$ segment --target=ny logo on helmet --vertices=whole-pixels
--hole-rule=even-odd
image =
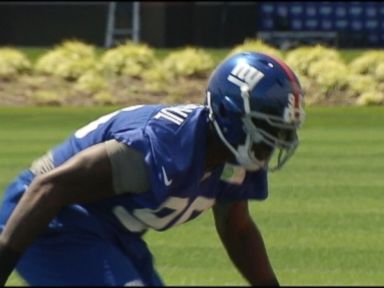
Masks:
[[[246,84],[249,88],[249,90],[252,90],[257,83],[264,77],[264,74],[258,70],[254,67],[245,62],[239,62],[233,69],[230,74],[227,78],[227,80],[240,87],[240,88],[244,85]]]

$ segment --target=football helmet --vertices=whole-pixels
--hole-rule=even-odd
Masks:
[[[263,53],[249,52],[240,52],[225,59],[212,73],[208,81],[205,103],[209,110],[209,118],[212,122],[219,137],[233,154],[238,164],[251,172],[263,168],[273,171],[281,168],[286,161],[292,156],[299,144],[297,130],[304,120],[303,95],[300,83],[294,72],[280,59]],[[271,163],[273,157],[276,163]]]

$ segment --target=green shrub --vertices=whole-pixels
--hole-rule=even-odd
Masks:
[[[283,55],[281,51],[267,44],[261,40],[257,39],[247,39],[241,44],[236,46],[229,52],[229,56],[239,52],[248,51],[265,53],[282,59]]]
[[[175,77],[206,77],[208,73],[212,70],[214,66],[214,62],[212,56],[203,50],[203,49],[191,47],[188,47],[181,50],[170,53],[163,61],[162,64],[165,70],[171,75]]]
[[[328,94],[333,91],[338,90],[342,90],[347,86],[348,82],[346,75],[348,74],[348,70],[347,66],[343,63],[339,61],[333,60],[328,61],[322,61],[314,62],[308,69],[308,76],[318,83],[322,92]]]
[[[378,63],[374,72],[373,77],[377,80],[381,82],[384,82],[384,62],[380,62],[382,63]]]
[[[151,68],[156,62],[155,54],[152,48],[145,44],[139,44],[129,41],[124,44],[108,50],[102,55],[98,69],[104,73],[108,76],[123,75],[140,78],[142,77],[142,73],[147,69]]]
[[[324,99],[324,93],[320,93],[318,89],[316,89],[317,85],[310,80],[310,79],[305,76],[304,77],[301,81],[302,87],[303,88],[304,102],[306,106],[310,106],[316,104],[321,100],[319,99]]]
[[[287,53],[285,60],[288,65],[297,73],[301,73],[303,75],[308,76],[308,72],[311,65],[317,62],[334,61],[339,62],[343,62],[340,54],[338,50],[332,48],[328,48],[321,45],[317,45],[315,46],[304,46],[294,49]]]
[[[303,75],[299,73],[296,73],[296,75],[298,78],[302,89],[304,94],[306,94],[310,89],[312,84],[312,80],[307,76]]]
[[[77,40],[67,40],[63,42],[62,43],[59,47],[66,51],[70,53],[75,57],[93,58],[95,55],[95,50],[94,46],[85,43]]]
[[[75,88],[80,91],[88,93],[94,93],[107,87],[108,83],[106,79],[96,71],[94,70],[90,70],[86,72],[81,76],[79,78],[76,82]]]
[[[353,74],[348,74],[347,73],[346,78],[348,82],[348,87],[347,89],[356,96],[359,96],[364,93],[368,91],[376,91],[378,86],[378,84],[372,76],[368,75],[363,75],[357,74],[351,73]]]
[[[142,77],[144,81],[144,89],[149,92],[153,93],[157,93],[166,92],[172,80],[174,80],[173,76],[169,73],[168,73],[163,65],[157,64],[155,66],[143,72]]]
[[[305,97],[305,102],[310,105],[321,103],[329,100],[333,102],[338,102],[340,97],[345,97],[344,92],[348,85],[348,81],[346,77],[348,74],[348,67],[343,61],[341,56],[337,50],[320,45],[316,45],[314,46],[304,46],[296,48],[288,52],[286,55],[285,61],[297,75],[301,81]]]
[[[13,77],[19,74],[19,73],[23,73],[29,71],[31,67],[31,64],[27,57],[24,54],[17,50],[12,48],[0,48],[0,77],[9,78]]]
[[[101,92],[97,92],[93,97],[93,99],[97,104],[102,105],[113,105],[117,103],[117,99],[109,92],[105,91],[99,91]]]
[[[76,80],[89,70],[94,68],[96,64],[95,53],[94,47],[90,45],[74,40],[65,41],[40,57],[37,61],[34,69],[39,73],[58,76],[67,80]]]
[[[23,75],[22,77],[18,77],[18,82],[26,85],[30,88],[35,89],[37,89],[41,87],[46,84],[47,80],[48,81],[46,76],[30,74],[31,75]]]
[[[384,94],[378,91],[368,91],[366,92],[365,92],[359,96],[356,102],[356,104],[360,106],[377,105],[384,104]]]
[[[57,92],[54,91],[41,89],[36,91],[30,96],[37,104],[42,105],[51,105],[55,106],[60,105],[62,104],[62,100],[60,96]]]
[[[378,65],[384,62],[384,51],[378,50],[371,50],[364,53],[363,54],[352,61],[351,61],[349,65],[352,71],[356,73],[363,74],[375,74],[375,70],[377,69]]]

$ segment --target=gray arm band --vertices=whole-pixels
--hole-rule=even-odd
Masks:
[[[112,165],[113,183],[114,189],[116,194],[127,193],[139,193],[147,191],[150,187],[149,173],[142,154],[125,144],[117,141],[113,139],[105,142],[107,152]]]

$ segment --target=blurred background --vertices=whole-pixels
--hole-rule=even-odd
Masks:
[[[90,1],[0,1],[0,194],[21,169],[28,168],[31,162],[77,129],[100,116],[125,106],[149,103],[203,103],[208,77],[217,64],[230,54],[246,50],[269,53],[284,60],[298,75],[304,91],[306,120],[299,132],[301,146],[283,170],[269,175],[269,196],[266,202],[251,202],[250,210],[263,235],[275,271],[283,286],[384,285],[384,176],[384,13],[384,1],[183,1],[94,2]],[[163,233],[149,232],[144,235],[154,254],[159,272],[167,285],[223,285],[234,286],[247,284],[230,262],[215,232],[211,214],[207,212],[197,219]],[[6,284],[10,286],[27,285],[15,272]]]
[[[0,45],[47,46],[55,44],[65,38],[76,38],[95,45],[109,47],[119,39],[132,38],[136,41],[142,41],[154,47],[172,47],[188,45],[196,45],[206,47],[230,47],[248,38],[259,37],[274,45],[285,48],[301,44],[324,43],[336,45],[341,48],[354,48],[381,47],[384,43],[384,2],[380,1],[224,1],[172,1],[168,2],[156,1],[129,2],[125,1],[118,2],[46,1],[25,2],[21,1],[6,1],[0,3]]]

